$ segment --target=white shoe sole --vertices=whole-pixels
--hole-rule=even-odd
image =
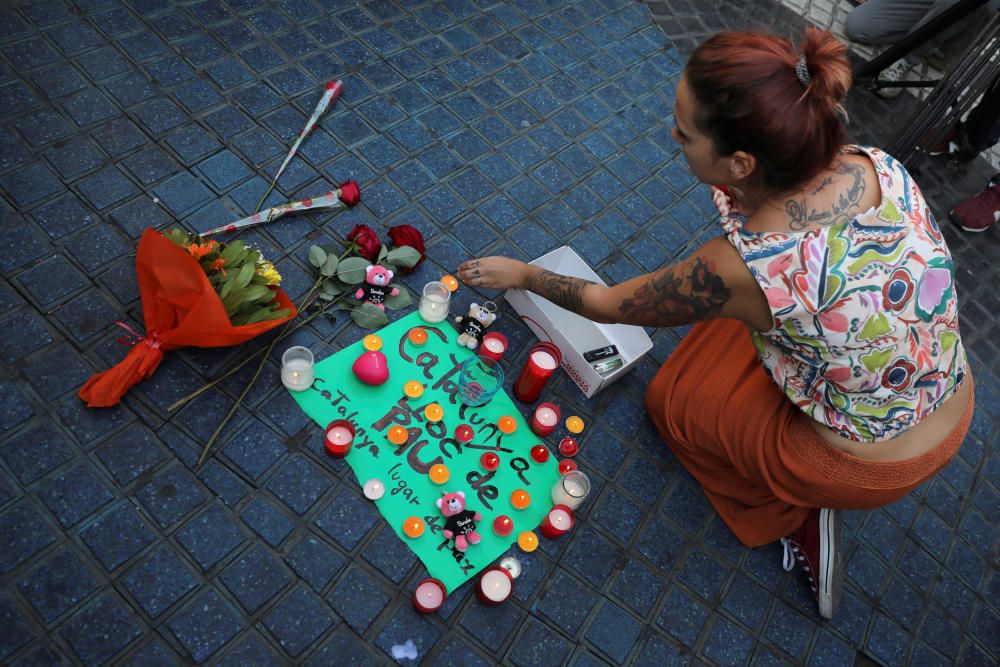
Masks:
[[[970,228],[960,225],[961,229],[971,233],[978,233],[985,232],[990,227],[980,228]]]
[[[841,540],[841,523],[838,509],[821,509],[819,517],[819,528],[820,532],[818,574],[817,578],[818,606],[820,615],[827,620],[832,618],[839,604],[842,589],[843,577],[843,566],[840,552]]]

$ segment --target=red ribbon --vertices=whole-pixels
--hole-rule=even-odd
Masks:
[[[156,332],[152,331],[145,336],[141,335],[128,325],[121,321],[115,321],[115,324],[129,332],[130,336],[120,336],[116,339],[119,344],[133,346],[141,342],[145,342],[151,349],[160,349],[161,343]]]

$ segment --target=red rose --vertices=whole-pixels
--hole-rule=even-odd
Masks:
[[[388,230],[388,234],[392,242],[396,247],[405,246],[409,246],[420,252],[420,259],[414,267],[410,268],[401,267],[400,270],[404,273],[411,273],[426,257],[426,250],[422,234],[415,228],[410,225],[404,224],[393,227]]]
[[[381,246],[381,242],[376,233],[369,226],[358,224],[347,236],[347,240],[354,242],[360,256],[373,261],[377,259]]]
[[[353,206],[360,201],[360,192],[358,184],[354,181],[346,181],[340,185],[341,194],[340,198],[346,206]]]

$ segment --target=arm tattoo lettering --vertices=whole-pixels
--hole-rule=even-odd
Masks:
[[[702,256],[695,256],[691,260],[662,269],[650,275],[648,281],[634,292],[632,297],[624,300],[619,308],[623,321],[646,326],[680,326],[718,316],[731,294],[730,290],[716,271],[714,262]]]
[[[525,283],[524,288],[545,298],[557,305],[572,312],[583,314],[583,293],[586,286],[594,283],[586,280],[560,275],[546,270],[537,275],[530,278]]]
[[[861,166],[841,161],[839,161],[834,173],[840,176],[847,176],[850,183],[847,188],[828,209],[821,210],[808,206],[805,199],[790,199],[785,202],[785,210],[790,219],[789,228],[793,231],[802,231],[812,225],[829,226],[851,220],[859,211],[861,202],[866,191],[865,171]],[[833,182],[827,176],[811,194],[816,194]]]

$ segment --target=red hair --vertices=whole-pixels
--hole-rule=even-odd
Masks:
[[[789,40],[770,35],[751,32],[724,31],[713,36],[696,48],[686,66],[685,77],[695,100],[695,122],[698,128],[712,139],[718,155],[728,155],[740,149],[754,156],[760,168],[758,177],[766,187],[781,191],[793,189],[807,182],[832,163],[847,138],[841,118],[843,111],[841,104],[851,86],[851,70],[845,45],[828,32],[809,27],[799,53]],[[795,71],[800,55],[804,55],[809,76],[804,85]]]

